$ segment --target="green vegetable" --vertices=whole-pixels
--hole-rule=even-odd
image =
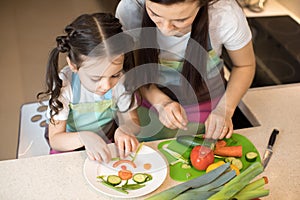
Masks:
[[[203,134],[197,136],[185,135],[181,135],[176,138],[176,141],[179,143],[184,145],[188,147],[193,147],[198,145],[202,145],[204,141]]]
[[[250,181],[258,175],[263,172],[263,167],[260,162],[256,162],[251,165],[244,171],[226,184],[222,189],[222,190],[217,193],[209,198],[209,200],[232,199],[231,198],[244,188],[245,186],[249,184]]]
[[[139,189],[146,186],[144,185],[146,184],[124,184],[123,186],[122,184],[122,189],[127,190],[134,190]]]
[[[135,181],[137,183],[143,183],[147,181],[152,180],[152,176],[148,174],[144,173],[138,173],[133,176],[133,181]]]
[[[246,155],[246,160],[249,162],[254,162],[258,156],[259,155],[255,152],[248,152]]]
[[[136,157],[141,149],[144,143],[143,141],[142,143],[140,143],[132,159],[132,162],[134,162],[136,158]]]
[[[101,181],[102,184],[115,190],[119,192],[126,193],[124,194],[128,194],[128,191],[125,190],[120,187],[116,187],[112,185],[105,181]]]
[[[176,186],[170,188],[162,192],[152,196],[149,198],[146,199],[151,200],[166,200],[170,199],[171,200],[178,196],[180,194],[190,189],[198,188],[211,182],[215,180],[216,179],[228,169],[230,165],[229,163],[226,163],[215,169],[197,178],[195,178],[191,180],[180,184]]]
[[[235,165],[240,171],[243,167],[243,164],[241,160],[236,158],[232,160],[231,163],[231,164]]]
[[[112,185],[114,186],[119,185],[122,181],[122,180],[119,176],[115,175],[109,175],[107,178],[107,182]]]
[[[223,161],[231,163],[232,161],[233,160],[237,158],[234,157],[225,157],[225,160]]]
[[[191,167],[191,165],[184,163],[181,165],[182,170],[183,169],[190,169]]]
[[[205,200],[211,196],[212,195],[218,192],[219,191],[212,191],[213,189],[218,188],[226,183],[236,176],[236,172],[233,170],[223,174],[216,179],[212,182],[204,186],[198,188],[192,189],[189,190],[181,194],[174,199],[175,200],[184,200],[189,199],[189,200],[193,199],[198,200],[202,199]]]

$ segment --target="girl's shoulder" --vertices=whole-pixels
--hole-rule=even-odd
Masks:
[[[72,80],[72,73],[73,73],[69,66],[64,66],[66,67],[62,68],[59,74],[60,79],[62,80],[64,85],[70,83]]]

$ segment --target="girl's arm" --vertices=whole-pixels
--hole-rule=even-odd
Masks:
[[[117,113],[119,122],[119,126],[115,133],[114,139],[117,146],[119,150],[120,157],[123,158],[127,156],[132,152],[136,150],[139,143],[136,137],[136,136],[140,131],[140,123],[139,119],[136,108],[135,110],[130,111],[123,113],[119,112]]]
[[[171,99],[159,89],[156,85],[152,84],[148,87],[150,88],[144,87],[142,87],[140,91],[141,91],[142,96],[158,111],[160,121],[167,127],[173,129],[179,128],[185,130],[187,129],[186,126],[188,122],[186,114],[183,108],[178,102],[174,101]]]
[[[233,67],[231,73],[227,86],[226,91],[215,109],[208,118],[205,123],[206,127],[206,136],[216,138],[223,138],[225,135],[227,138],[231,136],[233,131],[232,117],[235,110],[240,101],[249,88],[253,80],[255,72],[255,57],[253,48],[251,40],[248,44],[241,49],[234,51],[227,51],[233,63]]]
[[[49,141],[52,148],[58,151],[69,151],[74,150],[83,146],[79,138],[79,133],[77,132],[66,132],[66,127],[67,121],[65,120],[55,120],[55,124],[49,123]]]

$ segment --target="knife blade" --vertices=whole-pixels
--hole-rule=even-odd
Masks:
[[[265,169],[270,160],[271,156],[272,158],[273,150],[273,146],[275,142],[276,138],[276,137],[279,133],[279,130],[278,129],[274,129],[272,132],[271,136],[270,136],[268,144],[266,150],[265,150],[262,163],[264,168]]]

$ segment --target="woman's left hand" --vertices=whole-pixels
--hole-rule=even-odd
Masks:
[[[206,131],[205,136],[207,138],[219,139],[223,139],[224,137],[229,138],[230,138],[233,132],[233,129],[232,116],[227,115],[224,111],[217,110],[213,110],[205,122]]]
[[[139,143],[135,135],[133,134],[128,134],[123,131],[119,128],[115,131],[114,139],[119,151],[119,154],[121,158],[122,159],[126,157],[132,152],[134,152],[137,148],[139,144]]]

